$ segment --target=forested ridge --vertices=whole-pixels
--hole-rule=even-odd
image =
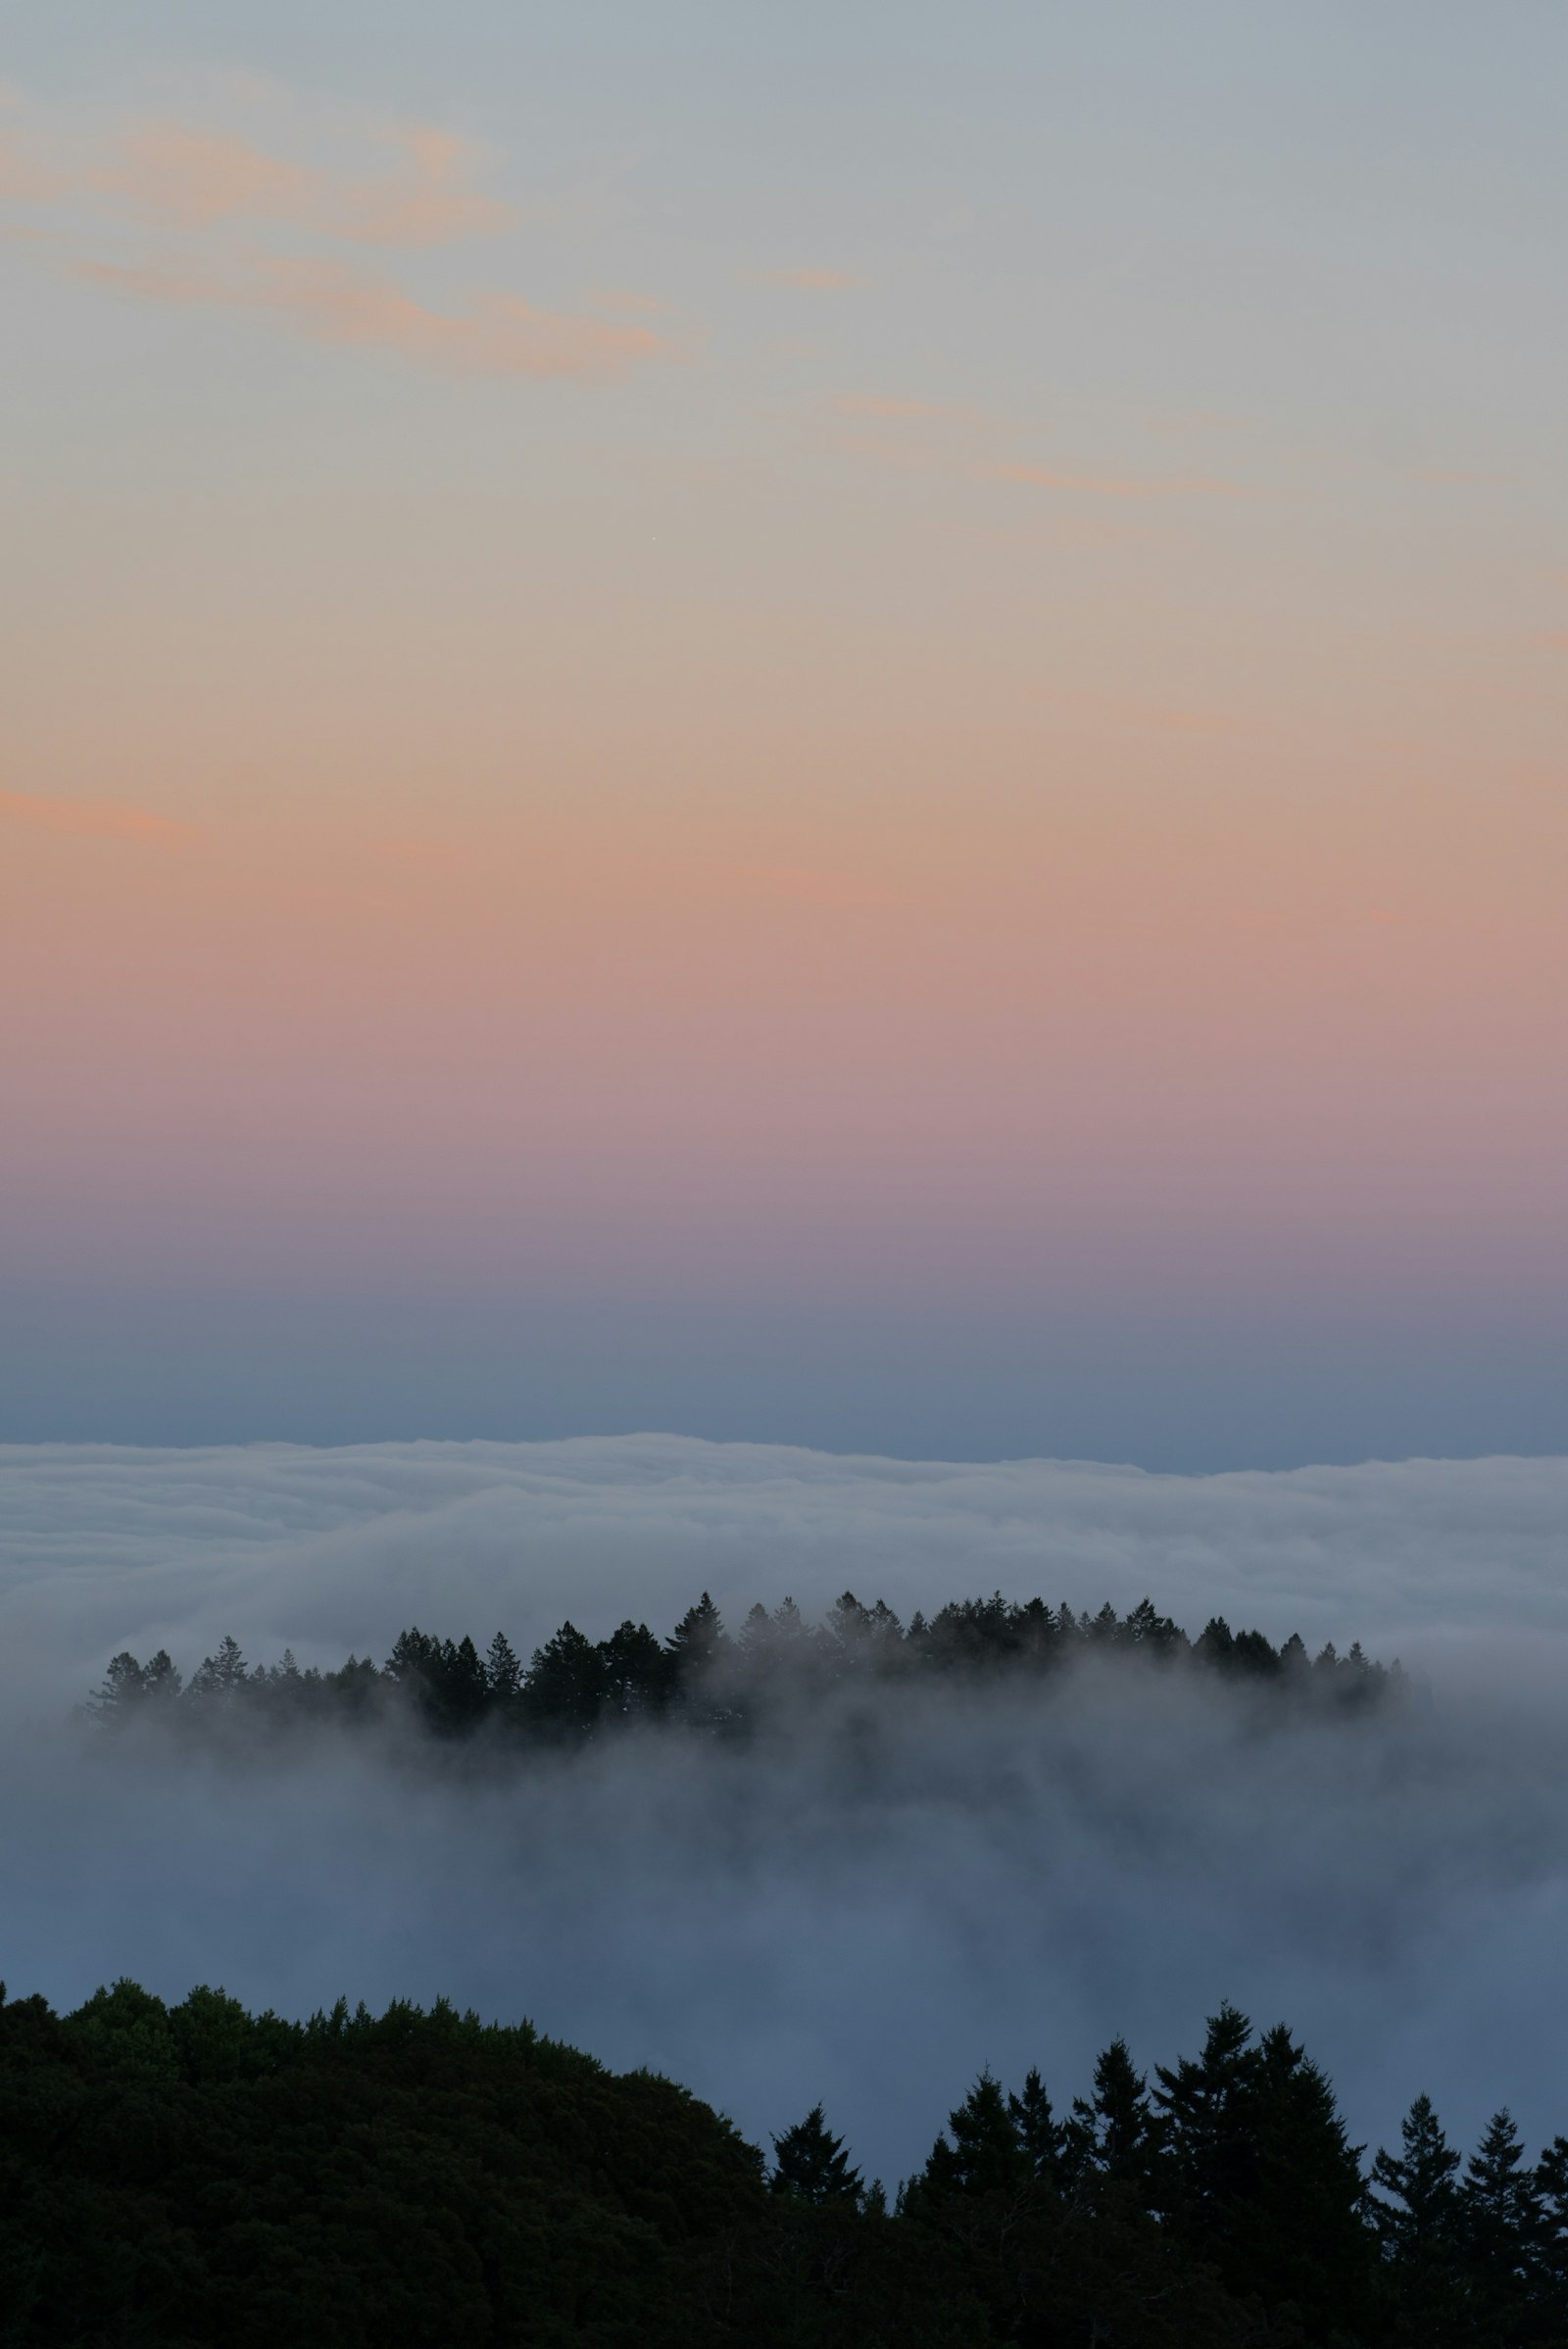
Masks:
[[[628,2349],[753,2343],[773,2349],[1514,2349],[1568,2342],[1568,2140],[1558,2135],[1533,2165],[1503,2111],[1464,2161],[1424,2097],[1411,2106],[1398,2148],[1366,2161],[1348,2142],[1330,2083],[1283,2026],[1259,2034],[1228,2005],[1209,2021],[1200,2053],[1143,2074],[1119,2039],[1059,2112],[1036,2071],[1010,2088],[982,2072],[915,2175],[891,2196],[863,2179],[818,2105],[774,2137],[769,2159],[686,2090],[644,2071],[618,2076],[528,2026],[490,2027],[448,2006],[336,2009],[296,2024],[201,1988],[172,2008],[124,1981],[61,2018],[38,1996],[0,2002],[0,2340],[10,2349],[83,2349],[124,2343],[479,2348],[479,2344]]]
[[[1097,1614],[994,1596],[950,1602],[930,1619],[917,1612],[906,1627],[881,1599],[865,1607],[848,1590],[815,1626],[787,1598],[772,1611],[756,1604],[734,1638],[706,1591],[662,1641],[643,1623],[628,1620],[595,1642],[568,1621],[524,1663],[499,1631],[483,1653],[468,1635],[456,1640],[410,1628],[400,1635],[382,1665],[352,1654],[339,1670],[301,1669],[290,1652],[274,1665],[252,1667],[230,1636],[186,1680],[165,1650],[143,1663],[126,1650],[114,1658],[88,1709],[106,1725],[166,1721],[199,1729],[243,1722],[281,1731],[308,1725],[398,1721],[445,1737],[583,1738],[625,1725],[668,1724],[735,1734],[774,1708],[800,1708],[848,1686],[874,1684],[891,1690],[972,1682],[1048,1683],[1086,1661],[1183,1675],[1196,1688],[1250,1689],[1264,1703],[1347,1710],[1386,1700],[1404,1687],[1400,1667],[1372,1661],[1355,1642],[1342,1657],[1330,1641],[1313,1657],[1296,1634],[1277,1649],[1262,1633],[1211,1619],[1195,1639],[1146,1598],[1123,1616],[1107,1603]]]

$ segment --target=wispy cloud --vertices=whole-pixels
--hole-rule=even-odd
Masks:
[[[981,412],[967,405],[939,403],[916,398],[876,395],[841,395],[834,403],[836,414],[855,420],[895,423],[906,421],[975,425],[986,421]]]
[[[583,382],[618,380],[665,347],[625,292],[589,314],[544,308],[508,289],[480,288],[439,310],[329,245],[419,252],[512,227],[518,214],[474,184],[484,155],[472,142],[432,124],[323,123],[275,98],[261,136],[182,119],[73,125],[16,93],[0,93],[0,203],[44,208],[45,226],[24,231],[40,264],[93,289],[172,307],[259,314],[318,342],[385,352],[456,374]],[[367,149],[388,156],[388,168],[364,170]]]
[[[70,180],[51,166],[34,141],[21,131],[0,125],[0,202],[42,203],[53,201],[70,190]]]
[[[758,272],[756,281],[803,292],[839,292],[859,290],[865,281],[857,274],[836,269],[817,267],[796,267],[777,270]]]
[[[125,135],[114,160],[85,173],[81,184],[95,194],[121,203],[138,218],[183,229],[204,229],[227,221],[284,220],[339,240],[418,250],[506,229],[515,221],[513,208],[474,189],[470,180],[476,154],[469,143],[433,125],[401,125],[385,135],[401,157],[400,169],[362,178],[284,160],[243,138],[168,122],[142,124]]]
[[[457,314],[433,311],[388,281],[363,274],[336,261],[256,253],[222,269],[169,261],[140,267],[81,261],[74,271],[80,280],[103,289],[166,305],[254,312],[271,316],[314,340],[335,345],[381,349],[454,373],[581,381],[620,379],[663,347],[652,329],[540,309],[511,292],[485,292]]]
[[[195,827],[156,815],[126,804],[59,798],[0,790],[0,814],[55,833],[132,840],[169,849],[181,847],[196,836]]]
[[[1512,476],[1502,471],[1433,465],[1405,467],[1405,477],[1412,481],[1434,486],[1464,487],[1495,487],[1507,485]]]
[[[995,481],[1012,483],[1049,490],[1121,500],[1143,500],[1176,497],[1199,497],[1241,500],[1256,496],[1255,492],[1236,483],[1209,477],[1181,476],[1164,478],[1081,474],[1031,464],[1007,464],[987,467],[986,477]]]

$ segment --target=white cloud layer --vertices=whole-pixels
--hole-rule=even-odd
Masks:
[[[280,1444],[184,1451],[79,1446],[0,1447],[0,1634],[40,1690],[74,1688],[117,1648],[164,1645],[188,1662],[231,1629],[257,1661],[291,1643],[303,1659],[336,1663],[351,1648],[382,1655],[404,1624],[484,1639],[500,1624],[523,1653],[568,1615],[596,1637],[628,1612],[663,1631],[705,1586],[730,1613],[791,1593],[810,1613],[850,1588],[904,1614],[977,1590],[1124,1606],[1147,1594],[1194,1631],[1214,1611],[1281,1638],[1291,1631],[1437,1664],[1455,1638],[1568,1635],[1568,1458],[1428,1461],[1188,1478],[1052,1460],[970,1465],[842,1457],[787,1448],[640,1436],[526,1444],[414,1443],[318,1449]]]

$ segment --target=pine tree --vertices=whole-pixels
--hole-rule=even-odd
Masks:
[[[249,1671],[237,1640],[229,1634],[220,1639],[216,1654],[205,1658],[190,1682],[187,1696],[198,1701],[231,1703],[249,1680]]]
[[[1157,2066],[1155,2098],[1173,2158],[1167,2194],[1182,2230],[1203,2256],[1213,2256],[1226,2238],[1231,2210],[1255,2184],[1257,2160],[1257,2112],[1254,2092],[1258,2062],[1249,2019],[1227,2001],[1207,2023],[1203,2052],[1198,2060],[1182,2058],[1172,2071]]]
[[[1535,2184],[1539,2215],[1538,2255],[1539,2272],[1538,2291],[1544,2328],[1549,2338],[1568,2337],[1568,2137],[1558,2134],[1544,2150],[1536,2171]]]
[[[1238,1672],[1256,1678],[1267,1678],[1276,1674],[1280,1667],[1280,1656],[1262,1633],[1254,1629],[1240,1632],[1235,1636],[1228,1660]]]
[[[682,1690],[704,1677],[717,1661],[728,1644],[719,1610],[706,1590],[696,1604],[687,1610],[664,1644],[675,1684]]]
[[[1536,2173],[1525,2161],[1523,2144],[1507,2108],[1494,2113],[1469,2165],[1459,2190],[1462,2240],[1478,2286],[1485,2322],[1499,2335],[1520,2325],[1538,2275],[1544,2217]]]
[[[1154,2170],[1159,2148],[1159,2133],[1149,2099],[1146,2080],[1136,2072],[1126,2041],[1118,2037],[1097,2059],[1092,2099],[1074,2098],[1067,2129],[1067,2156],[1078,2194],[1091,2195],[1108,2185],[1141,2207],[1150,2208],[1154,2198]]]
[[[1356,2333],[1371,2302],[1376,2243],[1363,2214],[1365,2196],[1358,2148],[1350,2145],[1330,2082],[1284,2026],[1276,2026],[1260,2041],[1254,2090],[1257,2112],[1257,2173],[1253,2191],[1234,2217],[1231,2229],[1238,2286],[1243,2276],[1271,2306],[1296,2308],[1314,2337]]]
[[[1401,2127],[1401,2154],[1396,2157],[1380,2148],[1372,2163],[1373,2219],[1386,2261],[1406,2261],[1452,2239],[1457,2214],[1456,2177],[1461,2155],[1450,2147],[1427,2094],[1416,2097]]]
[[[844,2140],[828,2130],[820,2102],[798,2124],[773,2139],[775,2166],[769,2181],[772,2192],[815,2205],[838,2204],[859,2208],[864,2192],[860,2172],[851,2166]]]
[[[142,1672],[142,1693],[145,1700],[154,1706],[170,1703],[180,1694],[181,1676],[166,1649],[160,1648],[150,1659]]]
[[[1194,1657],[1201,1663],[1221,1667],[1227,1666],[1231,1660],[1234,1641],[1229,1626],[1223,1618],[1216,1617],[1209,1620],[1194,1646]]]
[[[749,1610],[737,1639],[737,1645],[744,1659],[751,1665],[771,1663],[776,1646],[773,1620],[765,1606],[756,1601]]]
[[[401,1632],[387,1659],[384,1669],[386,1679],[417,1700],[432,1685],[439,1671],[440,1641],[413,1626]]]
[[[612,1717],[624,1721],[652,1717],[662,1708],[668,1690],[669,1665],[664,1649],[647,1625],[626,1620],[599,1646],[605,1708]]]
[[[504,1633],[497,1630],[486,1653],[484,1669],[486,1687],[492,1703],[505,1711],[514,1705],[520,1692],[523,1676],[522,1665]]]
[[[734,1717],[733,1707],[719,1688],[721,1668],[733,1653],[718,1608],[705,1590],[696,1605],[686,1611],[665,1643],[665,1668],[673,1704],[690,1725],[713,1731],[729,1725]]]
[[[144,1668],[130,1651],[121,1651],[111,1659],[101,1685],[88,1699],[88,1708],[95,1718],[109,1726],[122,1727],[139,1706],[145,1692]]]
[[[1370,2213],[1393,2303],[1395,2340],[1413,2349],[1445,2349],[1469,2337],[1471,2292],[1459,2246],[1458,2152],[1449,2144],[1427,2094],[1417,2096],[1401,2126],[1401,2149],[1397,2157],[1380,2148],[1372,2163]]]
[[[839,1667],[852,1669],[862,1661],[871,1628],[871,1615],[851,1590],[845,1590],[830,1608],[822,1628],[824,1641],[828,1652]]]
[[[556,1735],[585,1736],[597,1721],[605,1693],[604,1664],[599,1650],[569,1620],[531,1658],[524,1686],[524,1700],[529,1717],[547,1731]]]
[[[441,1645],[436,1681],[438,1726],[450,1736],[471,1732],[487,1710],[490,1692],[485,1667],[469,1635],[458,1641],[444,1640]]]
[[[1055,2121],[1047,2089],[1038,2069],[1031,2069],[1025,2079],[1021,2095],[1007,2094],[1007,2111],[1018,2142],[1027,2156],[1036,2179],[1054,2184],[1060,2179],[1064,2139],[1064,2127]]]
[[[922,2182],[932,2196],[974,2195],[1016,2188],[1032,2179],[1035,2160],[1025,2146],[1000,2084],[987,2069],[978,2079],[963,2103],[949,2115],[948,2129],[952,2142],[939,2136],[927,2161]]]

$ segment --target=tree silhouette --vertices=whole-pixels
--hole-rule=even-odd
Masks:
[[[924,2170],[923,2183],[933,2197],[986,2194],[1019,2186],[1034,2177],[1034,2158],[1024,2144],[1003,2089],[988,2069],[979,2076],[965,2100],[948,2116],[948,2137],[937,2138]]]
[[[844,2140],[828,2130],[822,2107],[818,2102],[803,2120],[773,2139],[775,2166],[769,2182],[773,2192],[814,2205],[849,2204],[858,2208],[864,2192],[860,2172],[851,2166]]]
[[[568,1620],[554,1637],[533,1653],[525,1680],[525,1702],[530,1720],[554,1734],[584,1737],[595,1725],[606,1693],[604,1661],[599,1649]]]

